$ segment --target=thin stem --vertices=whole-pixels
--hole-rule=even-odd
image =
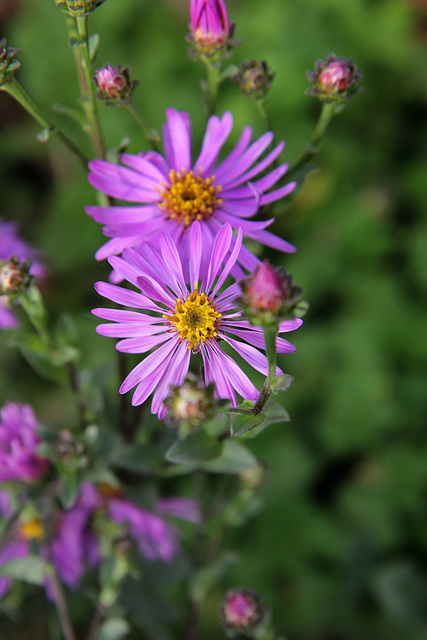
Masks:
[[[29,96],[24,89],[17,81],[14,77],[7,83],[0,86],[0,88],[8,93],[44,128],[48,131],[49,134],[54,136],[72,152],[79,160],[86,170],[88,161],[86,157],[76,145],[55,125],[43,114],[39,108]]]
[[[160,140],[159,136],[150,128],[142,114],[139,109],[135,104],[132,99],[127,100],[123,105],[132,116],[137,121],[143,132],[147,140],[151,147],[155,151],[160,151],[158,144]]]
[[[305,151],[289,169],[286,174],[286,180],[288,180],[290,176],[312,159],[319,151],[319,145],[324,135],[329,124],[336,113],[336,109],[335,105],[326,102],[322,107],[316,126],[309,144]]]
[[[49,578],[54,595],[54,601],[57,609],[58,615],[65,640],[76,640],[76,638],[69,614],[65,595],[54,565],[53,566],[53,570],[49,577]]]
[[[73,48],[77,71],[86,124],[86,130],[97,158],[105,159],[105,149],[98,116],[95,89],[91,73],[91,64],[89,52],[88,21],[87,16],[73,18],[68,18],[67,23],[71,40],[77,41],[78,45]]]
[[[208,113],[208,117],[212,116],[215,113],[218,94],[218,90],[221,80],[219,67],[214,64],[205,56],[200,56],[200,58],[204,64],[207,72],[206,85],[206,101]]]
[[[95,640],[100,626],[104,618],[107,609],[106,605],[100,602],[90,624],[89,630],[85,640]]]

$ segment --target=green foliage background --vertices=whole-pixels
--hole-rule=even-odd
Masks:
[[[265,509],[226,541],[241,557],[228,571],[224,587],[252,587],[272,604],[274,622],[288,640],[423,640],[427,638],[427,536],[426,333],[427,239],[427,41],[422,36],[423,8],[401,0],[228,0],[227,5],[241,43],[232,60],[266,59],[277,74],[268,98],[278,138],[286,139],[285,160],[296,160],[310,136],[321,106],[305,95],[305,71],[330,52],[354,58],[364,74],[365,93],[355,97],[330,127],[318,159],[319,169],[311,174],[272,228],[299,248],[295,255],[269,254],[271,260],[286,267],[304,288],[311,306],[303,327],[291,339],[298,351],[280,362],[296,380],[283,399],[293,421],[271,427],[250,443],[253,451],[271,466],[271,483],[264,491]],[[92,259],[103,239],[100,227],[83,213],[83,206],[96,201],[80,167],[55,141],[45,147],[33,138],[38,129],[8,97],[0,93],[0,169],[2,217],[19,219],[25,237],[43,250],[51,272],[44,291],[54,321],[65,310],[77,321],[83,345],[82,366],[99,366],[114,356],[114,342],[96,335],[90,309],[99,304],[92,283],[107,276],[107,266]],[[196,147],[204,130],[205,112],[198,84],[204,70],[185,56],[188,9],[186,0],[109,0],[91,17],[91,30],[102,35],[97,65],[107,62],[131,67],[133,77],[142,81],[134,95],[151,125],[160,129],[168,105],[191,112]],[[52,2],[22,1],[2,26],[9,46],[21,46],[19,80],[49,114],[54,102],[76,105],[77,88],[63,18]],[[33,403],[38,416],[47,422],[76,420],[69,393],[37,378],[1,335],[0,399]],[[229,144],[234,144],[243,125],[252,123],[256,137],[266,130],[253,104],[231,83],[225,83],[218,110],[231,109],[235,124]],[[139,130],[124,110],[100,107],[108,147],[116,147],[125,135],[131,138],[130,152],[145,148]],[[203,610],[201,638],[223,638],[217,620],[217,609],[223,590],[213,592]],[[51,116],[85,145],[82,135],[61,115]]]

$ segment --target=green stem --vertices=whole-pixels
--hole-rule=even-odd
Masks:
[[[33,101],[14,77],[10,81],[0,86],[0,89],[5,91],[15,99],[38,123],[63,144],[77,157],[86,170],[88,161],[86,157],[74,143],[55,125],[43,114],[39,108]]]
[[[262,389],[258,398],[251,412],[256,414],[261,412],[271,395],[276,382],[277,351],[276,348],[276,339],[278,332],[278,324],[263,327],[266,347],[266,353],[268,361],[268,373]]]
[[[88,17],[84,16],[83,17],[71,18],[67,19],[68,28],[71,39],[77,40],[78,46],[74,47],[74,53],[80,87],[81,95],[86,123],[86,130],[97,158],[105,159],[105,149],[98,116],[95,88],[92,78],[89,50]]]
[[[207,83],[206,92],[206,100],[208,113],[208,117],[212,116],[215,112],[218,94],[218,89],[221,81],[220,76],[220,71],[219,67],[213,64],[207,56],[200,56],[201,59],[205,66],[207,74],[206,83]]]
[[[132,99],[127,100],[123,105],[127,110],[134,118],[137,122],[141,128],[147,140],[151,147],[155,151],[160,151],[158,144],[160,139],[157,133],[149,127],[145,119],[138,108],[135,104]]]
[[[324,103],[320,115],[310,142],[306,150],[288,170],[286,174],[286,181],[294,173],[312,159],[319,151],[319,146],[329,124],[333,118],[336,112],[336,108],[334,104],[330,103]]]

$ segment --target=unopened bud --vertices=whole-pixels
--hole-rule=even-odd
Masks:
[[[232,47],[240,43],[232,38],[234,25],[230,25],[225,4],[223,0],[191,0],[190,11],[190,28],[191,32],[187,39],[193,46],[196,52],[205,56],[211,57],[221,52],[225,52]]]
[[[240,64],[238,73],[231,79],[238,83],[243,94],[253,97],[255,99],[260,99],[264,97],[270,88],[276,72],[271,72],[266,61],[251,60]]]
[[[229,591],[225,596],[220,608],[220,612],[221,622],[228,635],[232,637],[242,634],[249,636],[253,634],[258,626],[264,622],[266,611],[266,606],[260,597],[253,590],[247,589],[239,591]]]
[[[14,73],[20,66],[20,62],[13,57],[22,50],[18,48],[6,48],[6,39],[1,37],[0,42],[0,86],[10,81]]]
[[[364,90],[358,86],[363,75],[351,59],[340,58],[331,53],[325,61],[319,59],[316,63],[316,72],[307,72],[307,77],[314,86],[306,91],[306,95],[317,97],[324,103],[339,103],[350,100],[355,94]]]
[[[74,17],[86,17],[90,15],[96,8],[105,2],[105,0],[55,0],[58,7],[66,11]]]
[[[303,294],[303,289],[294,285],[292,275],[287,273],[284,268],[275,269],[268,261],[263,261],[257,268],[254,274],[245,280],[239,282],[243,292],[241,301],[248,314],[259,318],[262,316],[264,321],[267,322],[268,318],[272,321],[282,318],[288,314],[296,304]]]
[[[22,263],[13,256],[8,262],[0,262],[0,295],[15,296],[22,293],[27,290],[33,279],[29,272],[31,261],[27,261]]]
[[[270,471],[267,465],[263,461],[258,461],[258,464],[248,468],[239,475],[239,479],[241,484],[243,488],[247,489],[252,490],[260,489],[268,483],[270,476]]]
[[[94,78],[97,86],[97,98],[104,101],[106,105],[116,105],[121,104],[129,100],[132,94],[133,90],[137,85],[138,80],[131,82],[130,77],[130,69],[119,65],[114,68],[111,64],[107,64],[103,67],[96,70]]]

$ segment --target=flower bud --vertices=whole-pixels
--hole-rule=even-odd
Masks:
[[[232,77],[232,80],[238,83],[243,94],[253,97],[255,99],[262,99],[270,89],[275,73],[270,71],[266,61],[261,61],[254,60],[250,61],[247,61],[240,64],[238,73]]]
[[[138,85],[138,81],[130,82],[130,69],[120,66],[114,67],[107,63],[104,67],[96,70],[94,78],[97,86],[97,98],[104,101],[107,106],[116,104],[121,104],[130,99],[134,88]]]
[[[284,268],[275,269],[268,261],[264,261],[257,268],[254,274],[245,280],[239,282],[243,292],[241,301],[248,315],[263,319],[266,323],[269,319],[272,321],[282,318],[289,313],[301,297],[303,292],[301,288],[294,285],[292,274],[287,274]]]
[[[0,262],[0,295],[14,296],[23,293],[29,286],[33,278],[29,273],[31,261],[27,261],[23,263],[19,262],[19,260],[12,256],[8,262]]]
[[[362,78],[362,74],[354,63],[352,59],[339,58],[335,54],[330,53],[325,61],[319,59],[316,63],[316,72],[307,72],[307,77],[314,86],[306,91],[306,95],[317,97],[323,102],[330,103],[334,102],[339,104],[350,99],[357,93],[361,92],[363,89],[357,86]]]
[[[21,51],[19,48],[7,48],[5,38],[0,38],[0,86],[10,81],[13,74],[20,66],[20,62],[12,58]]]
[[[190,11],[190,28],[191,32],[188,38],[198,53],[209,57],[226,50],[239,43],[231,39],[232,34],[234,29],[234,25],[230,25],[225,4],[223,0],[191,0]]]
[[[232,637],[242,634],[251,636],[258,626],[264,622],[266,611],[266,606],[260,597],[253,590],[248,589],[237,591],[229,591],[225,596],[220,608],[220,612],[221,622],[228,635]]]
[[[58,7],[68,12],[71,16],[76,17],[88,16],[99,6],[105,2],[105,0],[55,0]]]

